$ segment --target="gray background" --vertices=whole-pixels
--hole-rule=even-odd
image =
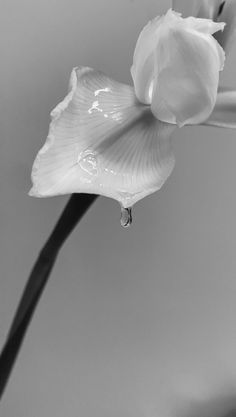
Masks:
[[[92,417],[169,417],[173,408],[179,416],[187,417],[186,408],[192,397],[203,407],[202,416],[214,404],[219,389],[223,396],[236,391],[236,196],[235,131],[197,127],[177,130],[174,145],[177,162],[172,176],[160,191],[138,203],[134,210],[134,226],[126,231],[119,226],[119,204],[107,198],[99,199],[64,246],[34,318],[1,406],[0,415],[4,417]],[[48,131],[49,111],[65,96],[71,68],[76,65],[88,65],[101,70],[120,81],[131,83],[130,69],[135,42],[140,31],[149,19],[162,12],[170,5],[169,1],[145,0],[1,0],[0,31],[0,192],[0,218],[1,226],[0,253],[0,345],[3,344],[18,301],[34,260],[67,201],[68,196],[45,199],[35,199],[27,195],[30,185],[30,172],[35,155],[44,142]],[[236,47],[227,62],[223,78],[224,84],[235,86]]]

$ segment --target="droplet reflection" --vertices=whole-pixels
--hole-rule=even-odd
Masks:
[[[91,176],[97,176],[98,174],[98,163],[96,155],[90,151],[86,151],[84,152],[83,152],[79,155],[78,162],[80,166],[83,170],[84,171]]]
[[[128,207],[128,208],[121,207],[121,216],[120,220],[121,226],[125,228],[129,227],[132,223],[132,207]]]

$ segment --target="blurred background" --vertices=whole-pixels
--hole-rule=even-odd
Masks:
[[[235,131],[203,127],[177,129],[174,138],[176,168],[167,182],[159,192],[141,201],[134,207],[134,224],[129,230],[121,229],[119,203],[106,198],[99,198],[73,233],[61,252],[31,325],[1,405],[0,415],[4,417],[73,417],[200,417],[214,417],[236,404],[236,270],[236,142]],[[4,342],[15,310],[33,263],[67,201],[68,196],[45,199],[35,199],[28,196],[32,163],[48,132],[49,113],[65,95],[72,66],[80,65],[90,66],[103,71],[119,81],[131,84],[130,69],[134,47],[140,31],[150,18],[166,11],[170,4],[167,0],[26,0],[1,0],[0,31],[0,192],[0,347]],[[235,86],[236,44],[227,61],[222,80],[223,85]]]

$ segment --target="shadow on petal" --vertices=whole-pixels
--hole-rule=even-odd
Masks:
[[[86,193],[99,194],[116,199],[125,207],[130,206],[147,195],[161,188],[174,167],[174,158],[172,153],[170,135],[175,130],[175,126],[160,122],[154,118],[148,106],[142,104],[137,101],[133,88],[115,81],[105,75],[90,68],[81,67],[73,69],[70,82],[70,92],[66,97],[53,111],[48,137],[45,144],[38,154],[34,163],[32,173],[33,187],[30,192],[31,196],[42,197],[81,192]]]

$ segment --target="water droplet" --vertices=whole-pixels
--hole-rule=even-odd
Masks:
[[[103,112],[103,110],[99,107],[100,105],[99,101],[97,100],[93,102],[91,108],[89,108],[88,113],[91,114],[94,112]]]
[[[101,93],[106,92],[111,92],[111,88],[107,87],[105,88],[99,89],[94,92],[94,95],[97,96]]]
[[[85,151],[80,154],[78,159],[78,163],[83,170],[91,176],[97,176],[98,174],[98,163],[96,155],[90,151]]]
[[[120,220],[121,226],[125,228],[129,227],[132,223],[132,207],[124,208],[123,206],[121,209],[121,216]]]

